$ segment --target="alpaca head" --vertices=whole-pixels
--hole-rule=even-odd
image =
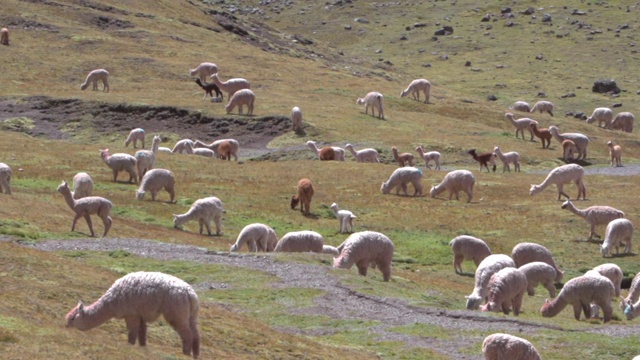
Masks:
[[[331,203],[333,204],[329,207],[335,212],[338,211],[339,208],[338,207],[337,203]]]
[[[230,250],[228,251],[233,252],[238,251],[238,247],[239,248],[237,244],[234,244],[230,246]]]
[[[541,191],[542,191],[541,187],[538,185],[536,185],[532,184],[530,190],[530,195],[535,195]]]
[[[296,195],[294,195],[291,199],[291,209],[295,209],[295,207],[299,204],[300,200],[298,196]]]
[[[628,320],[632,320],[634,317],[634,305],[630,303],[628,303],[624,311],[624,314],[627,319]]]
[[[568,207],[572,204],[570,200],[568,200],[564,202],[561,207],[562,209],[566,209]]]
[[[608,141],[607,144],[608,147],[612,147],[613,145],[612,141]]]
[[[110,156],[109,151],[109,149],[100,149],[100,154],[103,159],[105,159],[109,157]]]
[[[88,86],[89,84],[88,82],[86,83],[81,84],[81,90],[85,90]]]
[[[65,318],[66,320],[66,326],[67,328],[72,327],[81,328],[80,321],[84,315],[84,306],[82,302],[83,301],[79,301],[77,305],[67,314]]]
[[[61,184],[58,186],[57,190],[58,192],[63,194],[70,191],[68,184],[64,179]]]
[[[494,312],[498,312],[500,308],[498,307],[496,303],[488,302],[484,305],[480,305],[479,309],[483,312],[488,312],[492,311]]]
[[[551,303],[552,302],[548,299],[546,299],[544,304],[543,305],[540,310],[541,315],[544,317],[551,317],[550,309]]]
[[[336,268],[349,268],[347,259],[343,256],[339,256],[339,257],[336,258],[335,256],[333,259],[333,267]]]
[[[436,193],[436,186],[432,186],[430,190],[430,194],[432,198],[435,198],[437,194]]]
[[[505,112],[505,117],[509,119],[513,119],[514,118],[514,114],[507,112],[506,114]]]
[[[362,98],[358,98],[356,102],[359,105],[361,105],[365,103],[365,100]]]
[[[176,214],[173,214],[173,220],[174,228],[180,228],[178,227],[184,223],[184,221],[180,216]]]
[[[472,310],[477,309],[480,305],[482,298],[476,295],[475,295],[464,296],[467,300],[466,307],[468,310]]]
[[[609,254],[610,249],[609,247],[605,245],[601,245],[600,247],[600,251],[602,256],[605,257]]]
[[[383,194],[389,194],[390,190],[390,189],[387,182],[383,182],[380,189]]]
[[[143,200],[145,195],[145,191],[139,190],[136,191],[136,196],[137,200]]]

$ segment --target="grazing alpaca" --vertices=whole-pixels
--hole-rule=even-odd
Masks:
[[[241,231],[237,238],[236,242],[230,247],[230,252],[235,252],[240,250],[244,244],[247,244],[248,250],[250,252],[254,252],[258,251],[265,252],[273,252],[278,242],[277,236],[274,230],[270,227],[264,224],[258,223],[254,223],[245,226]]]
[[[634,231],[633,224],[628,219],[622,218],[613,220],[607,225],[605,232],[605,237],[603,243],[600,248],[602,257],[605,257],[609,254],[612,247],[615,247],[617,256],[619,253],[619,245],[625,244],[624,253],[631,253],[633,232]]]
[[[434,198],[445,190],[449,192],[449,200],[451,200],[454,194],[459,201],[459,192],[464,191],[468,197],[467,203],[471,202],[473,195],[473,187],[476,180],[474,175],[469,170],[454,170],[446,174],[441,183],[432,187],[429,194]]]
[[[239,142],[234,139],[220,139],[208,144],[206,144],[199,140],[196,140],[192,145],[193,148],[207,148],[211,150],[215,153],[218,154],[220,144],[226,141],[230,143],[232,147],[231,148],[231,155],[234,156],[234,160],[238,162],[238,155],[237,155],[239,148]],[[175,147],[174,150],[175,153]]]
[[[388,237],[381,233],[370,231],[364,231],[351,234],[338,248],[340,255],[333,258],[333,268],[349,269],[355,264],[360,275],[366,276],[369,265],[373,268],[377,266],[383,275],[383,281],[390,281],[392,261],[394,250],[394,244]]]
[[[378,163],[380,162],[378,156],[378,151],[372,148],[363,149],[356,151],[351,144],[345,145],[345,149],[349,150],[355,158],[357,162],[367,162]]]
[[[365,104],[365,114],[369,114],[367,113],[370,106],[372,110],[372,116],[375,116],[375,109],[377,109],[379,114],[378,113],[378,118],[384,119],[384,107],[383,100],[384,98],[382,94],[378,92],[370,92],[363,98],[358,98],[356,103],[359,105]]]
[[[518,267],[525,275],[527,278],[527,292],[529,296],[535,296],[535,288],[541,283],[548,291],[550,297],[555,297],[556,291],[554,284],[557,274],[556,270],[550,265],[541,261],[536,261],[530,262]]]
[[[488,256],[492,254],[491,250],[485,242],[478,238],[467,235],[461,235],[451,240],[449,244],[452,248],[454,257],[453,261],[454,271],[458,274],[464,274],[464,273],[461,267],[462,262],[466,260],[471,260],[475,263],[476,267]]]
[[[573,161],[574,159],[574,155],[578,152],[577,148],[575,144],[572,140],[567,139],[562,141],[563,155],[564,160],[568,162]]]
[[[582,160],[586,159],[587,155],[587,148],[590,141],[588,137],[583,134],[579,133],[566,133],[560,134],[559,129],[555,126],[550,126],[549,130],[552,135],[558,142],[562,144],[564,140],[569,140],[573,141],[576,147],[578,154],[577,160],[583,159]]]
[[[542,359],[538,351],[530,342],[525,339],[508,334],[498,333],[494,333],[485,338],[482,345],[482,350],[485,360],[540,360]]]
[[[100,153],[101,157],[106,164],[112,169],[113,173],[113,181],[116,182],[119,171],[127,171],[130,176],[129,182],[136,182],[137,177],[136,172],[137,161],[135,157],[128,154],[122,153],[117,153],[112,155],[109,153],[109,149],[100,149]]]
[[[509,107],[509,109],[524,112],[529,113],[530,109],[530,105],[527,102],[523,101],[515,101],[513,105]]]
[[[223,160],[227,160],[230,161],[232,154],[232,143],[229,141],[225,141],[221,142],[218,148],[218,157]]]
[[[619,112],[612,121],[610,128],[613,130],[622,130],[629,133],[633,132],[633,127],[635,120],[635,116],[630,112]]]
[[[432,159],[435,163],[435,170],[440,170],[441,153],[440,155],[440,153],[436,151],[432,151],[428,152],[425,153],[422,146],[417,146],[415,149],[423,160],[425,161],[425,166],[427,169],[431,169],[430,165],[429,167],[429,163]]]
[[[190,69],[190,76],[198,76],[199,80],[206,84],[206,79],[212,75],[218,72],[218,69],[216,64],[208,62],[204,62],[200,64],[194,69]]]
[[[408,96],[406,95],[411,94],[414,99],[420,101],[420,91],[424,92],[425,96],[425,103],[429,103],[431,83],[425,79],[417,79],[412,81],[406,89],[401,92],[400,96],[403,97]]]
[[[394,158],[398,163],[401,167],[403,167],[407,164],[412,167],[413,167],[414,157],[411,153],[406,153],[398,154],[398,152],[397,147],[393,146],[392,151]]]
[[[250,89],[250,83],[246,79],[240,78],[234,78],[230,79],[225,82],[221,81],[217,73],[215,73],[210,76],[213,81],[219,88],[219,89],[228,93],[228,98],[231,99],[235,93],[241,90],[246,89]]]
[[[497,312],[502,310],[505,315],[509,314],[511,307],[513,307],[514,317],[519,315],[524,295],[527,289],[528,283],[526,275],[520,269],[508,267],[503,269],[492,275],[487,286],[487,302],[484,306],[480,306],[480,310],[484,312],[489,311]]]
[[[535,120],[528,118],[521,118],[516,120],[513,113],[506,113],[505,116],[512,124],[516,129],[515,133],[515,137],[518,138],[518,133],[520,132],[524,141],[524,130],[528,130],[530,134],[530,141],[533,141],[534,133],[531,127],[534,124],[539,124]]]
[[[489,172],[488,163],[491,163],[493,165],[492,169],[494,173],[496,169],[495,159],[496,157],[495,153],[491,152],[479,154],[477,154],[475,149],[472,149],[467,152],[474,158],[472,159],[476,160],[480,165],[480,171],[482,171],[483,165],[487,170],[487,172]]]
[[[542,262],[551,266],[555,271],[555,279],[558,283],[563,279],[564,272],[559,269],[555,262],[551,253],[547,248],[539,244],[527,242],[522,243],[518,243],[512,250],[511,257],[518,268],[526,264],[534,262]]]
[[[609,150],[611,161],[611,166],[614,166],[614,161],[616,167],[621,167],[621,157],[622,149],[620,145],[613,145],[613,141],[608,141],[607,144]]]
[[[104,232],[102,237],[106,236],[112,224],[112,220],[109,215],[113,205],[110,201],[102,197],[92,196],[86,197],[76,200],[73,197],[67,182],[65,180],[58,186],[57,191],[62,194],[68,205],[76,214],[72,222],[71,231],[74,231],[77,221],[80,217],[84,217],[91,233],[91,237],[95,236],[90,215],[97,214],[102,219],[104,226]]]
[[[131,130],[128,136],[125,141],[125,147],[129,147],[127,146],[131,143],[133,143],[134,150],[135,149],[137,148],[137,142],[140,141],[143,149],[145,148],[145,133],[144,129],[140,128],[136,128]]]
[[[216,84],[211,84],[203,83],[200,79],[196,79],[195,81],[205,92],[203,99],[205,99],[207,95],[210,95],[212,98],[214,90],[217,98],[218,97],[223,100],[223,95],[222,93]]]
[[[312,182],[308,179],[304,178],[299,181],[297,187],[297,194],[292,197],[291,202],[291,209],[295,209],[299,202],[300,204],[300,209],[303,214],[308,215],[310,214],[310,206],[312,198],[314,194],[314,188]]]
[[[412,167],[403,167],[395,170],[389,178],[387,182],[383,182],[381,186],[381,192],[384,194],[389,194],[394,187],[398,196],[400,189],[402,189],[405,195],[408,196],[407,189],[407,184],[411,182],[414,187],[414,192],[413,196],[422,196],[422,187],[421,183],[422,173],[420,169]]]
[[[590,230],[589,241],[595,236],[599,238],[601,237],[595,232],[595,227],[598,225],[606,225],[613,220],[625,217],[625,213],[619,210],[609,206],[600,206],[596,205],[581,210],[575,207],[575,206],[569,199],[562,205],[561,209],[566,209],[578,216],[584,218],[591,227]]]
[[[0,31],[0,44],[9,46],[9,30],[6,28],[2,28]]]
[[[147,323],[155,321],[162,314],[166,321],[181,336],[183,353],[197,359],[199,355],[200,338],[197,323],[199,304],[197,294],[189,284],[178,278],[170,275],[158,272],[134,272],[119,279],[93,304],[85,307],[81,300],[66,316],[66,327],[74,327],[82,331],[87,331],[100,325],[112,318],[120,319],[124,318],[128,331],[128,342],[133,345],[138,341],[140,346],[145,346],[147,339]]]
[[[548,101],[539,101],[531,108],[530,113],[536,113],[534,112],[538,111],[541,113],[546,112],[553,116],[553,112],[554,104]]]
[[[354,225],[353,221],[356,217],[351,211],[345,210],[340,210],[337,204],[333,203],[330,207],[334,215],[339,220],[340,224],[340,228],[339,233],[349,233],[353,232]]]
[[[607,278],[603,276],[598,277],[592,276],[581,276],[573,279],[566,282],[557,297],[553,301],[546,300],[540,311],[543,317],[552,317],[557,315],[569,304],[573,306],[575,319],[580,320],[581,312],[584,312],[586,319],[591,318],[591,308],[590,304],[594,303],[603,309],[605,323],[611,320],[613,310],[610,302],[614,298],[615,290],[614,284]]]
[[[97,86],[98,81],[102,81],[103,85],[103,92],[109,92],[109,85],[108,81],[109,73],[104,69],[97,69],[90,72],[87,77],[84,83],[81,84],[81,90],[85,90],[91,82],[93,86],[92,89],[94,91],[98,91],[98,84]]]
[[[308,140],[306,144],[313,152],[317,154],[319,160],[330,160],[345,161],[346,157],[345,156],[345,150],[342,148],[329,146],[318,149],[315,141]],[[333,150],[333,156],[331,151],[331,149]]]
[[[501,149],[498,146],[494,147],[494,152],[497,156],[503,163],[503,173],[508,170],[510,173],[510,163],[514,163],[514,171],[520,172],[520,157],[519,153],[514,151],[512,152],[502,153]]]
[[[510,267],[515,268],[516,267],[514,261],[509,256],[502,254],[493,254],[486,257],[478,266],[475,273],[475,277],[474,288],[471,294],[464,297],[467,299],[466,308],[469,310],[473,310],[478,309],[482,301],[484,301],[487,295],[488,285],[492,275],[504,268]]]
[[[211,235],[211,229],[210,224],[212,220],[215,222],[216,228],[216,235],[221,235],[221,225],[222,215],[225,211],[219,198],[215,197],[207,197],[196,200],[186,214],[173,214],[174,220],[173,218],[174,227],[177,228],[181,225],[193,219],[197,219],[199,223],[199,233],[202,234],[204,225],[206,227],[208,235]]]
[[[591,116],[587,117],[586,122],[590,124],[598,120],[598,127],[602,127],[603,122],[604,124],[604,128],[609,128],[613,119],[613,111],[608,108],[603,107],[599,108],[595,108]]]
[[[247,115],[252,115],[254,110],[255,96],[252,90],[248,89],[242,89],[237,91],[232,95],[230,95],[230,100],[225,106],[226,113],[229,114],[233,111],[236,106],[238,107],[239,114],[243,115],[243,108],[245,104],[248,108]]]
[[[570,196],[563,191],[564,184],[574,181],[579,190],[577,199],[579,200],[581,194],[584,201],[586,198],[586,188],[583,181],[584,173],[582,166],[575,164],[568,164],[557,167],[550,172],[541,185],[532,185],[530,189],[530,195],[535,195],[541,192],[548,186],[552,184],[556,184],[558,192],[558,200],[560,200],[562,195],[570,199]]]
[[[636,318],[640,313],[640,302],[634,303],[639,300],[640,294],[640,272],[638,272],[632,280],[628,295],[625,299],[621,295],[620,307],[624,312],[625,317],[629,320]]]
[[[548,128],[546,128],[538,129],[537,124],[531,124],[531,129],[536,137],[540,138],[541,140],[542,145],[543,149],[547,148],[548,149],[549,148],[552,137],[553,137]],[[546,141],[546,145],[545,147],[545,143]]]

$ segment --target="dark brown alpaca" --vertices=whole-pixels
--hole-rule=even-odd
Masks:
[[[223,95],[219,88],[216,84],[212,83],[205,83],[203,84],[200,79],[196,79],[195,81],[205,92],[203,99],[205,99],[207,95],[209,95],[213,98],[213,91],[215,91],[217,97],[220,97],[220,99],[223,99]]]
[[[543,149],[548,148],[549,148],[552,137],[552,135],[547,128],[538,129],[536,124],[531,124],[531,128],[535,136],[541,139]],[[547,144],[545,147],[545,139]]]
[[[294,195],[291,200],[291,209],[295,209],[299,202],[300,204],[300,208],[302,213],[306,215],[310,215],[310,206],[311,200],[314,194],[314,189],[311,180],[304,178],[298,182],[297,191],[297,195]]]
[[[477,154],[475,149],[472,149],[467,152],[474,158],[474,159],[480,163],[480,171],[482,171],[483,165],[487,170],[487,172],[489,172],[488,163],[491,163],[493,166],[492,170],[495,172],[496,168],[495,160],[496,156],[493,152],[484,153],[480,154]]]

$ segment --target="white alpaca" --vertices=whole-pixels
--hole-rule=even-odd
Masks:
[[[543,262],[553,267],[556,273],[555,281],[559,282],[563,279],[564,272],[559,269],[556,264],[550,251],[545,247],[535,243],[526,242],[517,244],[513,249],[511,255],[516,267],[520,267],[526,264],[534,262]]]
[[[114,182],[116,182],[119,171],[125,171],[129,173],[130,177],[129,182],[136,182],[137,178],[136,171],[137,161],[135,157],[128,154],[122,153],[117,153],[112,155],[109,153],[109,149],[100,149],[100,153],[101,157],[106,164],[112,169],[113,173]]]
[[[242,89],[237,91],[231,96],[229,102],[225,106],[226,113],[229,114],[233,111],[236,106],[238,107],[239,114],[243,114],[243,106],[247,105],[247,115],[251,115],[253,114],[255,99],[255,95],[252,90],[248,89]]]
[[[343,148],[337,147],[332,147],[334,151],[335,155],[335,160],[338,161],[345,161],[346,157],[345,156],[345,151]],[[322,149],[318,149],[315,141],[308,140],[306,144],[318,157],[320,160],[320,157]]]
[[[560,134],[558,128],[555,126],[550,126],[549,131],[556,140],[561,144],[567,139],[573,141],[575,145],[578,152],[577,160],[583,159],[582,160],[586,159],[587,153],[587,149],[589,142],[589,138],[583,134],[579,133],[566,133]]]
[[[610,253],[612,247],[615,247],[617,256],[619,253],[619,245],[625,244],[624,253],[631,253],[633,230],[633,224],[628,219],[623,218],[612,220],[607,226],[605,232],[605,238],[603,243],[601,246],[601,253],[604,258]]]
[[[585,219],[590,226],[590,230],[589,241],[595,236],[599,238],[600,237],[595,231],[595,227],[598,225],[606,225],[613,220],[625,217],[625,213],[615,208],[608,206],[595,205],[581,210],[575,207],[575,205],[568,199],[561,207],[562,209],[566,209],[576,215]]]
[[[605,263],[595,267],[591,270],[586,273],[588,273],[593,271],[611,280],[614,285],[615,292],[615,296],[618,297],[620,296],[621,287],[621,283],[624,276],[621,268],[617,264],[609,263]]]
[[[548,101],[539,101],[531,108],[530,112],[533,113],[537,111],[541,113],[546,112],[553,116],[553,114],[554,104]]]
[[[498,146],[494,147],[494,152],[499,159],[503,162],[503,173],[508,170],[510,173],[510,163],[514,163],[514,171],[520,172],[520,154],[514,151],[505,153],[502,153],[501,149]]]
[[[134,143],[133,144],[134,149],[137,148],[137,142],[141,140],[141,145],[144,150],[145,146],[145,133],[144,129],[140,128],[136,128],[132,130],[131,130],[128,136],[125,141],[125,148],[126,146],[127,148],[130,143]]]
[[[621,130],[625,132],[632,133],[635,120],[635,116],[630,112],[619,112],[611,122],[610,128],[616,130]]]
[[[530,342],[525,339],[508,334],[498,333],[494,333],[485,338],[482,345],[482,350],[485,360],[540,360],[542,359],[538,351]]]
[[[509,107],[509,109],[527,113],[530,112],[530,106],[527,102],[523,101],[515,101],[513,105]]]
[[[449,200],[451,200],[454,194],[457,200],[459,200],[459,192],[462,191],[466,193],[468,198],[467,202],[471,202],[473,195],[473,188],[476,180],[474,175],[469,170],[455,170],[446,174],[442,182],[439,184],[433,186],[430,191],[430,195],[434,198],[444,191],[449,191]]]
[[[261,251],[262,252],[273,252],[278,241],[277,236],[273,228],[261,223],[254,223],[245,226],[239,234],[235,243],[230,248],[230,252],[235,252],[240,250],[244,244],[247,244],[248,250],[251,252]]]
[[[567,164],[557,167],[552,170],[541,184],[537,185],[531,185],[530,191],[530,195],[536,195],[542,191],[551,184],[555,184],[557,186],[558,194],[558,201],[563,196],[570,198],[563,190],[563,185],[574,181],[579,190],[577,199],[580,199],[580,195],[582,195],[583,200],[586,200],[586,188],[583,181],[584,171],[581,165],[573,164]]]
[[[360,275],[366,276],[369,265],[373,267],[377,266],[383,274],[383,281],[390,281],[392,260],[394,251],[394,244],[388,237],[381,233],[370,231],[364,231],[351,234],[338,248],[340,255],[333,258],[333,268],[349,269],[355,264]]]
[[[290,118],[292,122],[293,127],[293,131],[297,133],[302,131],[302,112],[300,108],[296,106],[297,107],[293,107],[291,111]]]
[[[574,154],[578,154],[578,150],[575,144],[572,140],[566,139],[562,141],[563,155],[564,160],[568,162],[574,160]]]
[[[356,151],[354,150],[353,145],[349,144],[345,144],[345,149],[349,150],[352,154],[357,162],[368,162],[379,163],[380,161],[378,155],[378,151],[372,148],[367,148]]]
[[[215,152],[212,150],[208,148],[193,148],[191,144],[192,143],[185,143],[185,145],[186,153],[189,154],[207,157],[213,158],[217,157]]]
[[[175,176],[170,170],[157,168],[148,171],[143,177],[140,182],[140,186],[136,192],[136,196],[137,200],[143,200],[146,192],[151,192],[151,201],[155,201],[158,192],[163,189],[169,193],[170,197],[170,203],[173,203],[175,196]]]
[[[219,155],[218,149],[220,145],[224,142],[229,142],[231,146],[231,155],[234,156],[234,161],[238,161],[239,142],[234,139],[220,139],[213,142],[209,144],[206,144],[199,140],[196,140],[192,147],[195,149],[200,148],[207,148],[213,151],[216,155]]]
[[[172,149],[165,147],[158,147],[158,152],[165,153],[170,153],[168,154],[172,153]]]
[[[171,151],[173,153],[187,153],[188,143],[192,149],[195,147],[195,142],[189,139],[182,139],[177,142],[174,146]]]
[[[175,229],[176,228],[189,221],[195,219],[197,219],[199,223],[199,233],[202,234],[203,230],[203,225],[205,225],[209,236],[211,233],[211,221],[214,220],[216,227],[216,235],[221,235],[221,223],[222,215],[225,211],[223,208],[222,202],[216,197],[207,197],[205,198],[199,199],[194,202],[187,213],[178,215],[179,214],[173,214],[174,218],[173,221]]]
[[[609,165],[614,166],[614,162],[616,167],[622,167],[621,160],[622,149],[620,145],[613,145],[613,141],[609,141],[608,140],[607,145],[609,149],[610,157],[611,160]]]
[[[250,89],[250,82],[245,79],[241,78],[234,78],[230,79],[225,82],[222,82],[217,73],[210,76],[214,83],[218,86],[220,90],[228,93],[228,98],[232,98],[233,95],[238,91],[244,89]]]
[[[425,168],[430,169],[429,162],[433,160],[435,164],[435,170],[440,170],[441,156],[441,154],[437,151],[433,151],[427,152],[425,153],[422,146],[417,146],[415,149],[423,160],[424,160],[425,164]]]
[[[311,252],[322,253],[323,251],[324,240],[321,234],[313,231],[306,230],[304,231],[300,231],[290,232],[284,235],[277,243],[273,252]]]
[[[190,69],[190,76],[192,77],[196,76],[204,83],[206,83],[206,79],[219,71],[216,64],[208,62],[204,62],[200,64],[194,69]]]
[[[640,297],[640,272],[638,272],[632,280],[628,295],[625,299],[621,297],[620,307],[624,312],[625,317],[629,320],[631,320],[640,315],[640,302],[637,302]]]
[[[103,85],[103,92],[109,92],[109,85],[108,81],[109,73],[104,69],[97,69],[90,72],[87,77],[84,83],[81,84],[81,90],[85,90],[89,85],[89,83],[92,83],[92,90],[97,92],[98,88],[98,84],[97,86],[98,81],[102,81]]]
[[[354,226],[353,221],[356,217],[351,211],[345,210],[340,210],[337,204],[333,203],[330,207],[335,217],[339,220],[340,226],[339,233],[349,233],[353,232]]]
[[[552,317],[557,315],[569,304],[573,306],[575,320],[579,320],[580,316],[583,311],[587,319],[591,318],[591,308],[590,304],[594,303],[598,306],[603,309],[605,323],[611,320],[613,311],[610,301],[614,298],[615,290],[613,283],[604,276],[581,276],[567,281],[558,295],[555,299],[551,301],[547,300],[540,310],[543,317]]]
[[[372,110],[372,116],[375,116],[375,109],[379,110],[378,111],[378,118],[384,119],[384,107],[383,100],[384,98],[382,94],[378,92],[370,92],[363,98],[358,98],[356,102],[359,105],[365,104],[365,114],[369,114],[367,113],[370,106]]]
[[[467,235],[461,235],[451,240],[448,244],[452,247],[453,255],[453,261],[454,271],[458,274],[464,274],[464,273],[461,267],[462,262],[466,260],[471,260],[475,263],[476,267],[488,256],[492,254],[492,253],[488,245],[481,239]]]
[[[412,81],[406,89],[401,92],[400,96],[403,97],[408,96],[406,95],[411,94],[414,99],[420,101],[420,91],[424,92],[425,96],[425,103],[429,103],[431,83],[425,79],[417,79]]]
[[[71,191],[66,181],[64,181],[58,186],[57,191],[62,194],[68,205],[76,214],[72,222],[71,231],[74,231],[77,221],[80,217],[84,217],[91,233],[91,237],[95,236],[90,215],[97,214],[102,219],[104,227],[104,232],[102,237],[106,236],[112,224],[112,220],[109,215],[113,205],[110,201],[102,197],[92,196],[82,198],[78,200],[73,199]]]
[[[530,134],[530,141],[533,141],[534,133],[532,128],[532,124],[538,125],[538,122],[534,120],[529,118],[525,118],[515,119],[514,114],[510,113],[505,113],[505,116],[516,129],[515,133],[515,137],[518,138],[518,133],[522,134],[521,135],[524,141],[524,131],[527,130]]]
[[[72,194],[73,199],[77,200],[82,198],[91,196],[93,189],[93,182],[91,177],[88,173],[84,172],[80,172],[75,175],[73,179],[73,184],[74,190]]]
[[[550,265],[544,262],[538,261],[527,263],[517,268],[524,273],[527,279],[527,292],[529,296],[535,295],[535,288],[540,284],[542,284],[544,288],[548,290],[550,297],[555,297],[556,291],[554,284],[557,273],[555,269]]]
[[[488,256],[479,264],[475,274],[475,282],[473,292],[469,295],[464,297],[467,299],[466,308],[470,310],[478,309],[481,303],[487,295],[487,287],[492,275],[504,268],[511,267],[516,268],[514,261],[509,256],[502,254],[493,254]]]
[[[4,193],[10,195],[11,195],[11,180],[12,172],[11,167],[4,163],[0,163],[0,193]]]
[[[487,303],[479,308],[482,312],[487,311],[499,312],[501,309],[505,315],[509,314],[511,307],[513,307],[514,317],[519,315],[522,303],[528,284],[526,275],[523,272],[516,268],[507,267],[500,270],[496,273],[492,275],[487,287]]]
[[[330,245],[323,245],[323,248],[322,253],[325,254],[329,254],[334,256],[338,256],[340,255],[340,251],[335,247]]]
[[[81,300],[66,316],[66,327],[74,327],[82,331],[89,330],[98,326],[113,318],[120,319],[124,318],[128,332],[128,342],[133,345],[137,340],[140,346],[145,346],[147,339],[147,323],[155,321],[162,314],[166,321],[181,336],[183,353],[187,355],[193,354],[193,358],[197,359],[199,355],[200,338],[197,323],[199,304],[197,294],[189,284],[178,278],[167,274],[156,272],[134,272],[119,279],[93,304],[85,307]]]
[[[137,166],[138,174],[140,181],[141,181],[146,172],[154,168],[157,157],[158,149],[161,142],[161,136],[155,135],[152,141],[152,145],[151,150],[140,150],[135,153],[135,157],[137,162]]]
[[[413,167],[403,167],[395,170],[386,182],[383,182],[380,189],[383,194],[389,194],[392,189],[396,188],[396,193],[398,196],[401,188],[406,197],[408,196],[407,189],[407,184],[410,183],[414,186],[414,192],[413,196],[422,196],[422,183],[421,185],[422,172],[420,169]]]
[[[590,124],[597,121],[599,127],[603,127],[602,125],[604,122],[604,128],[609,128],[613,119],[613,111],[610,109],[605,107],[595,108],[591,116],[587,117],[586,122]]]

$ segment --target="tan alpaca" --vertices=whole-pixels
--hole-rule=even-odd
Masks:
[[[84,83],[81,84],[81,90],[85,90],[91,82],[93,91],[98,91],[98,84],[97,86],[98,81],[102,81],[103,85],[103,92],[109,92],[109,85],[108,80],[109,74],[107,70],[103,69],[97,69],[90,72],[87,77]]]
[[[563,156],[566,162],[567,161],[573,161],[574,159],[574,154],[577,153],[577,148],[575,144],[572,140],[567,139],[562,141],[563,152]]]
[[[318,153],[319,159],[322,161],[328,161],[335,160],[335,151],[332,146],[328,146],[320,149]]]
[[[613,145],[613,141],[609,141],[608,140],[607,145],[609,149],[611,161],[611,166],[614,166],[614,161],[616,167],[621,167],[621,156],[622,150],[621,146],[617,145]]]
[[[392,149],[393,154],[394,158],[398,163],[401,167],[404,167],[408,162],[409,166],[413,166],[414,158],[414,156],[410,153],[406,153],[398,154],[397,146],[396,148],[395,145]]]
[[[76,200],[73,197],[67,182],[63,181],[56,190],[63,195],[68,205],[76,214],[72,222],[71,231],[74,231],[77,221],[80,217],[84,217],[91,233],[91,237],[95,236],[90,215],[97,214],[102,219],[104,226],[104,232],[102,237],[106,236],[112,224],[112,220],[109,215],[113,205],[110,201],[102,197],[92,196],[86,197]]]
[[[300,208],[302,213],[306,215],[310,215],[310,205],[312,198],[314,194],[314,189],[311,180],[304,178],[298,182],[297,191],[297,195],[294,195],[291,200],[291,208],[294,209],[300,202]]]
[[[218,147],[218,155],[222,160],[226,160],[230,161],[232,154],[232,146],[231,142],[227,141],[222,141]]]
[[[0,44],[9,46],[9,32],[7,28],[2,28],[0,31]]]

